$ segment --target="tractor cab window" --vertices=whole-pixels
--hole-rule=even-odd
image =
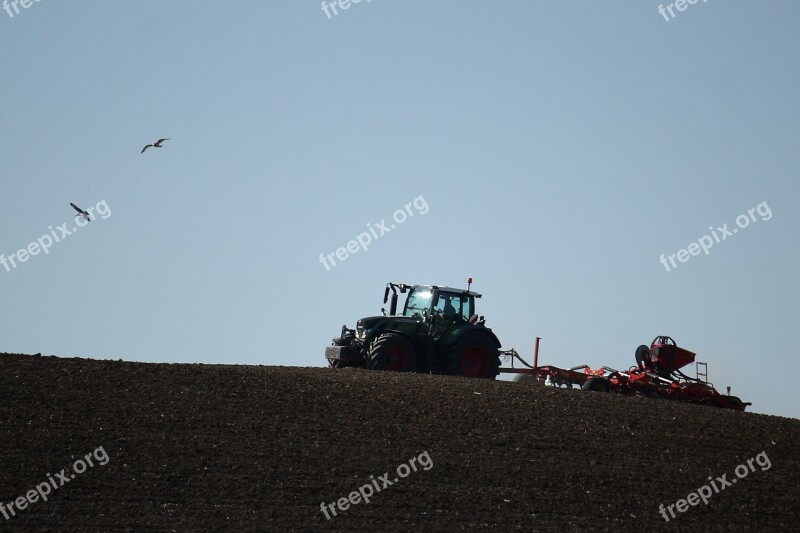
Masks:
[[[461,294],[444,292],[440,292],[437,304],[433,309],[433,314],[446,318],[455,319],[460,317],[467,322],[472,314],[473,304],[469,295],[465,294]]]
[[[430,312],[432,297],[432,292],[429,290],[414,290],[409,294],[403,315],[405,316],[411,317],[416,316],[422,319],[424,310]]]

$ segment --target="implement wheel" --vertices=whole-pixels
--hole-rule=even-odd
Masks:
[[[704,398],[697,403],[700,405],[710,407],[721,408],[722,406],[720,402],[716,399],[711,397],[706,397],[708,398]]]
[[[732,404],[732,408],[738,410],[744,410],[744,404],[741,399],[735,396],[726,396],[725,398]]]
[[[600,377],[594,377],[587,380],[582,386],[582,390],[586,391],[607,392],[611,392],[611,387],[610,382],[606,378]]]
[[[644,396],[648,398],[659,399],[661,399],[661,396],[656,390],[652,389],[645,389],[643,393]]]

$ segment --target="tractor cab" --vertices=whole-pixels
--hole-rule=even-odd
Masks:
[[[430,286],[412,286],[406,301],[402,316],[418,318],[424,321],[429,320],[434,321],[438,319],[468,322],[475,313],[475,298],[481,298],[480,294],[448,287]]]

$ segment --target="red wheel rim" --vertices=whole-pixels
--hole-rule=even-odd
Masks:
[[[401,371],[405,368],[407,357],[404,349],[400,346],[392,346],[387,349],[386,358],[386,368],[390,371]]]
[[[465,350],[460,359],[460,366],[462,375],[468,377],[484,377],[488,371],[489,363],[489,359],[487,351],[483,348],[478,346],[474,346]]]

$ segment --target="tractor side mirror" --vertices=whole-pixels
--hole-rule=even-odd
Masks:
[[[385,295],[384,293],[383,303],[386,304],[388,300],[388,297],[390,289],[388,285],[387,285],[385,289]]]

